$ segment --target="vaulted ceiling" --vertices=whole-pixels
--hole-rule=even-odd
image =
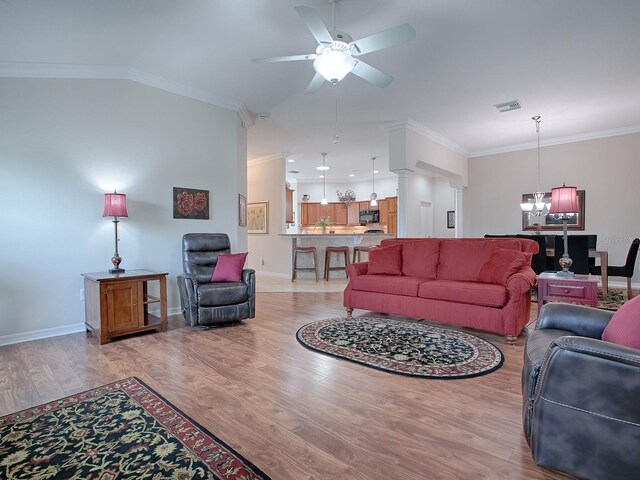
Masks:
[[[543,144],[640,130],[640,4],[639,0],[342,0],[336,4],[336,27],[357,39],[403,23],[410,23],[417,33],[415,41],[366,55],[361,59],[395,78],[392,84],[382,90],[351,74],[334,87],[327,83],[314,95],[303,94],[314,73],[311,61],[253,64],[251,58],[313,53],[317,43],[293,7],[302,4],[316,8],[327,25],[331,26],[331,4],[324,0],[4,0],[0,2],[0,75],[28,66],[54,70],[61,64],[75,71],[91,71],[93,76],[118,77],[117,72],[129,71],[128,76],[234,109],[244,106],[255,120],[248,133],[249,160],[286,154],[294,159],[300,178],[318,178],[314,167],[321,162],[320,151],[326,151],[332,179],[347,179],[349,172],[368,179],[371,155],[377,155],[379,170],[387,170],[388,154],[386,124],[409,119],[429,134],[468,156],[535,145],[533,115],[542,115],[541,136]],[[500,114],[493,105],[518,98],[523,108]]]

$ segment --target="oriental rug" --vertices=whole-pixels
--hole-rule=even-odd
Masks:
[[[223,442],[180,411],[136,377],[126,379],[0,418],[0,479],[152,479],[265,480],[270,478]]]
[[[467,378],[487,374],[499,368],[503,363],[503,356],[500,350],[490,343],[471,334],[458,330],[422,323],[375,317],[348,317],[329,319],[311,323],[300,328],[295,336],[301,344],[311,349],[389,372],[416,377],[440,379],[454,379]]]

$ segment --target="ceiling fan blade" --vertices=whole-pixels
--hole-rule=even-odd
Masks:
[[[352,73],[369,82],[379,87],[383,88],[389,85],[393,81],[393,77],[392,77],[373,67],[359,60],[358,60],[351,72]]]
[[[316,73],[304,93],[306,95],[313,94],[317,92],[321,87],[325,81],[324,77],[320,74]]]
[[[305,6],[296,6],[295,8],[299,15],[305,23],[312,34],[320,44],[331,44],[333,40],[328,30],[319,15],[318,11],[313,8]]]
[[[416,33],[414,29],[408,24],[403,24],[366,37],[360,39],[351,43],[352,49],[352,55],[355,56],[361,55],[386,48],[398,45],[406,42],[415,39]]]
[[[262,63],[285,62],[289,61],[310,60],[314,60],[318,56],[315,54],[308,54],[306,55],[284,56],[273,57],[267,58],[256,58],[252,59],[252,62],[257,63]]]

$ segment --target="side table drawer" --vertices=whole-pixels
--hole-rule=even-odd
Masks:
[[[567,298],[571,298],[582,299],[586,298],[586,290],[584,286],[577,285],[573,285],[557,283],[550,283],[546,285],[547,289],[545,296],[558,296]]]

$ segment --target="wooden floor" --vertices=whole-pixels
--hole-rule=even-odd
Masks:
[[[304,349],[295,339],[297,328],[311,321],[344,315],[341,293],[258,293],[256,318],[231,327],[205,330],[189,328],[181,317],[172,316],[168,333],[148,333],[99,346],[96,339],[82,333],[0,347],[0,416],[127,377],[135,375],[275,479],[391,480],[412,479],[538,479],[568,478],[534,466],[522,432],[520,379],[523,349],[522,336],[516,346],[507,346],[501,336],[481,335],[504,351],[505,365],[487,376],[458,380],[416,379],[390,374]]]

